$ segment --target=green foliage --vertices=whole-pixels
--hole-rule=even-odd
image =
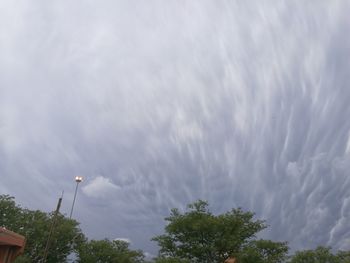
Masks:
[[[286,244],[282,243],[275,243],[271,241],[259,241],[253,242],[256,234],[266,227],[264,221],[254,219],[254,214],[250,212],[244,212],[240,209],[233,209],[226,213],[219,215],[214,215],[209,211],[207,202],[200,200],[188,206],[188,210],[184,213],[180,213],[178,209],[172,209],[170,216],[165,219],[169,222],[165,229],[165,234],[153,238],[152,240],[156,241],[160,247],[160,258],[176,258],[193,262],[222,262],[230,255],[236,256],[241,254],[247,256],[252,251],[266,260],[272,259],[276,262],[284,257],[288,250]],[[273,255],[277,253],[280,255]]]
[[[156,258],[154,262],[157,263],[190,263],[190,261],[183,259],[176,258],[172,257],[158,257],[160,258]]]
[[[321,247],[318,247],[314,250],[309,250],[299,251],[294,254],[289,262],[290,263],[350,263],[350,253],[348,252],[340,251],[336,254],[333,254],[330,247],[325,247],[319,246]]]
[[[0,225],[10,230],[20,234],[26,237],[26,245],[24,255],[18,258],[15,262],[38,262],[42,259],[52,221],[52,214],[45,213],[38,210],[31,210],[22,208],[15,203],[14,198],[7,195],[0,195],[0,221]],[[52,237],[52,241],[47,260],[48,263],[60,262],[64,262],[69,254],[74,251],[79,244],[83,242],[85,238],[78,226],[78,222],[66,218],[62,215],[59,214],[57,218],[56,227]]]
[[[16,204],[14,199],[15,198],[8,195],[0,195],[0,226],[2,227],[6,227],[7,229],[14,230],[20,229],[22,227],[22,223],[24,220],[24,210],[18,206]]]
[[[350,252],[348,251],[338,251],[338,253],[336,255],[341,263],[350,263]]]
[[[78,222],[67,218],[59,213],[56,219],[55,230],[52,235],[52,240],[47,260],[48,263],[65,262],[69,254],[75,251],[79,257],[79,262],[90,263],[102,262],[105,263],[136,263],[143,262],[144,255],[141,251],[130,250],[127,243],[119,240],[111,241],[107,240],[91,241],[87,241],[78,226]],[[52,221],[53,214],[44,213],[38,210],[31,210],[22,208],[15,203],[14,198],[7,195],[0,195],[0,225],[10,230],[18,233],[26,237],[26,246],[24,255],[17,258],[16,263],[20,263],[39,262],[43,257],[46,244]]]
[[[240,262],[245,263],[280,263],[285,262],[287,257],[288,249],[287,243],[283,242],[275,242],[268,240],[258,240],[256,241],[252,241],[249,245],[244,248],[238,257]]]
[[[153,238],[160,247],[159,257],[151,262],[158,263],[222,263],[229,255],[237,258],[239,263],[350,263],[350,251],[344,251],[332,252],[331,248],[321,246],[313,250],[298,251],[287,259],[288,247],[286,243],[267,240],[256,240],[255,235],[267,226],[264,221],[254,219],[254,214],[250,212],[245,212],[240,209],[235,209],[223,214],[215,215],[210,212],[207,202],[201,200],[189,205],[187,211],[182,213],[177,209],[172,209],[170,216],[166,218],[167,224],[164,234]],[[129,243],[117,240],[111,241],[106,239],[88,241],[80,230],[78,222],[69,219],[60,214],[57,218],[55,230],[52,236],[52,241],[47,259],[47,263],[66,262],[67,256],[74,251],[78,257],[76,262],[85,263],[146,263],[142,251],[129,249]],[[21,234],[25,236],[27,241],[24,255],[17,258],[15,263],[27,263],[38,262],[42,259],[50,228],[53,214],[47,213],[37,210],[25,209],[17,205],[13,197],[6,195],[0,195],[0,226]]]
[[[112,241],[106,239],[102,240],[92,240],[83,244],[78,250],[79,259],[78,262],[87,263],[138,263],[143,262],[144,258],[143,253],[140,251],[130,250],[128,247],[128,243],[123,241],[117,240]]]

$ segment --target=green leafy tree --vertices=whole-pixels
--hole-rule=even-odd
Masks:
[[[14,198],[7,195],[0,195],[0,226],[4,227],[10,230],[20,234],[26,237],[26,245],[24,255],[19,257],[15,262],[39,262],[43,257],[44,252],[48,236],[52,222],[52,215],[38,210],[33,210],[25,209],[16,204]],[[65,262],[68,255],[77,249],[77,246],[84,242],[85,238],[78,226],[78,222],[65,218],[63,215],[59,214],[57,218],[55,230],[52,236],[52,240],[47,259],[47,263],[61,262]]]
[[[226,213],[219,215],[214,215],[209,211],[207,202],[200,200],[188,206],[186,213],[180,213],[178,209],[172,209],[170,216],[165,219],[169,222],[165,228],[165,234],[158,236],[151,239],[157,242],[160,248],[160,258],[175,258],[192,262],[210,263],[217,262],[222,262],[230,255],[236,256],[243,255],[248,255],[248,250],[253,251],[265,259],[274,259],[277,263],[279,258],[283,258],[286,253],[286,245],[281,243],[276,243],[265,241],[257,241],[253,243],[256,234],[266,227],[264,221],[254,219],[254,214],[250,212],[245,212],[240,209],[233,209]],[[279,254],[275,260],[274,253]]]
[[[246,263],[282,263],[287,259],[288,247],[286,242],[275,242],[268,240],[256,240],[258,241],[253,241],[243,249],[239,256],[238,255],[239,262]]]
[[[144,256],[142,252],[137,250],[133,250],[129,249],[129,245],[126,241],[115,240],[111,241],[107,239],[102,240],[92,240],[85,243],[80,246],[78,250],[78,254],[79,258],[78,262],[87,263],[139,263],[144,262]]]
[[[190,261],[183,259],[176,258],[172,257],[159,257],[157,258],[156,258],[154,262],[157,263],[190,263]]]
[[[0,226],[6,228],[10,230],[16,230],[21,229],[22,226],[25,219],[24,218],[24,210],[15,203],[14,197],[12,197],[8,195],[0,195]]]
[[[345,252],[340,252],[340,253],[336,255],[332,253],[331,248],[327,247],[323,247],[321,246],[319,247],[318,247],[314,250],[309,250],[299,251],[294,254],[289,262],[290,263],[344,263],[349,262],[349,254]]]
[[[336,255],[339,260],[339,262],[344,263],[350,263],[350,252],[348,251],[338,251],[338,253]]]

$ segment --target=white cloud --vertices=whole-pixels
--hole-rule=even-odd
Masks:
[[[120,189],[120,187],[112,183],[110,179],[102,176],[98,176],[91,181],[86,186],[82,187],[83,192],[88,196],[93,197],[97,197],[97,198],[101,197],[105,197]]]
[[[131,244],[131,240],[128,238],[116,238],[113,240],[117,240],[125,242]]]

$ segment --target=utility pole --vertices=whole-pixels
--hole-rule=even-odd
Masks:
[[[49,249],[50,248],[51,238],[52,240],[52,235],[56,226],[57,218],[62,201],[63,197],[63,191],[61,196],[58,201],[57,207],[52,218],[52,223],[50,229],[49,235],[47,241],[44,252],[44,254],[42,262],[45,263],[46,263],[47,258]]]

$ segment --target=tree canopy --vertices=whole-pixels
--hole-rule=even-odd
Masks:
[[[46,263],[53,263],[66,262],[69,254],[75,253],[77,257],[75,262],[86,263],[191,263],[223,263],[225,259],[231,256],[236,258],[238,263],[350,263],[350,251],[339,251],[335,252],[329,247],[318,247],[313,250],[298,251],[293,255],[287,256],[288,250],[287,243],[261,239],[257,239],[257,234],[267,226],[263,220],[255,219],[254,213],[246,212],[239,208],[217,215],[212,213],[207,202],[200,200],[188,205],[187,210],[183,212],[176,208],[172,209],[170,215],[165,219],[167,223],[164,233],[151,239],[157,242],[160,248],[158,257],[147,262],[142,251],[129,249],[129,243],[118,240],[88,240],[82,232],[77,221],[69,219],[62,214],[58,214],[55,230],[52,236],[52,242]],[[52,221],[53,213],[47,213],[37,210],[31,210],[17,205],[13,197],[6,195],[0,195],[0,226],[26,236],[27,242],[24,255],[17,258],[16,263],[41,262]]]
[[[305,250],[296,252],[291,258],[289,262],[290,263],[350,263],[350,253],[348,252],[342,251],[338,251],[338,253],[334,254],[331,249],[330,247],[326,247],[320,246],[313,250]]]
[[[38,262],[42,259],[51,224],[52,214],[43,212],[38,210],[33,210],[25,209],[16,204],[13,197],[6,195],[0,195],[0,212],[2,216],[0,218],[0,226],[1,226],[16,232],[26,237],[26,243],[25,254],[17,262]],[[84,241],[84,236],[78,226],[80,224],[74,220],[66,218],[60,213],[57,218],[56,227],[53,233],[51,246],[56,249],[51,249],[46,262],[64,262],[69,254],[74,251],[79,244]]]
[[[119,240],[115,240],[111,241],[107,239],[102,240],[92,240],[87,242],[80,246],[78,250],[79,258],[78,262],[85,263],[139,263],[144,262],[144,256],[142,251],[130,250],[129,247],[129,243]]]
[[[177,258],[181,260],[187,260],[191,262],[222,262],[229,256],[234,256],[239,258],[244,262],[282,262],[288,252],[288,248],[286,244],[264,240],[255,241],[256,234],[266,227],[265,221],[254,219],[254,213],[249,212],[245,212],[241,209],[234,209],[221,215],[214,215],[208,208],[208,203],[204,201],[201,200],[189,205],[187,211],[182,213],[176,208],[171,210],[170,216],[165,219],[168,223],[165,229],[165,234],[157,236],[152,239],[157,242],[160,248],[160,258]],[[253,261],[258,259],[261,261]]]
[[[52,241],[46,262],[53,263],[66,262],[68,256],[72,253],[76,253],[78,257],[78,262],[91,263],[101,262],[106,263],[136,263],[143,262],[143,253],[140,251],[129,250],[128,243],[117,240],[113,241],[105,240],[93,240],[89,241],[82,232],[77,221],[66,218],[63,214],[57,214],[55,230],[52,235]],[[23,208],[16,204],[13,197],[6,195],[0,195],[0,226],[4,227],[20,234],[26,237],[26,242],[25,253],[16,260],[16,263],[40,262],[43,258],[45,248],[52,220],[53,213],[47,213],[37,210],[31,210]]]

